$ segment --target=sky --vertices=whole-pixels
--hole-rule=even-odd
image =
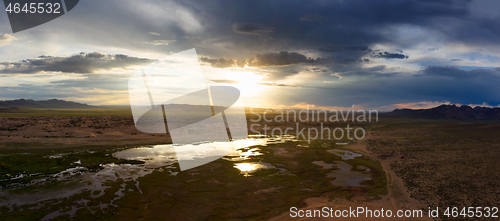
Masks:
[[[24,31],[13,33],[3,4],[0,13],[0,100],[24,99],[45,100],[55,98],[97,105],[129,105],[127,83],[130,76],[142,67],[172,54],[195,48],[208,84],[232,85],[240,89],[245,106],[269,108],[312,108],[338,110],[351,108],[387,111],[397,108],[427,108],[445,104],[500,106],[500,12],[500,1],[492,0],[390,0],[386,1],[340,0],[301,1],[295,0],[215,0],[207,1],[183,0],[175,1],[145,0],[141,1],[123,0],[84,0],[63,16],[44,24]]]

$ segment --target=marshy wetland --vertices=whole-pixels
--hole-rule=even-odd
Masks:
[[[27,142],[6,142],[0,152],[0,220],[59,220],[76,219],[137,220],[142,219],[185,220],[286,220],[290,218],[289,208],[313,209],[325,206],[341,209],[362,206],[377,209],[422,209],[426,211],[428,207],[459,206],[497,206],[500,201],[499,140],[500,127],[497,121],[455,120],[420,120],[383,118],[377,123],[356,125],[366,128],[368,133],[364,140],[306,140],[291,136],[277,137],[252,136],[248,139],[232,142],[234,152],[207,164],[180,172],[176,153],[170,144],[144,145],[136,144],[125,146],[122,141],[105,144],[100,141],[84,142],[85,146],[72,146],[80,140],[93,138],[67,137],[49,137],[44,139],[54,140],[38,148],[38,140],[24,138]],[[153,144],[159,142],[168,143],[169,138],[154,136]],[[123,118],[106,118],[100,121],[105,127],[106,121],[127,119]],[[19,127],[18,131],[29,134],[31,129]],[[98,128],[110,134],[115,128]],[[60,148],[61,142],[72,142],[68,147]],[[198,145],[229,145],[220,143],[207,143]],[[272,127],[285,127],[290,126],[282,123]],[[12,121],[23,121],[27,118],[19,118]],[[53,143],[55,148],[48,148]]]
[[[118,219],[164,218],[176,220],[268,219],[287,211],[293,206],[302,206],[305,198],[314,197],[342,198],[347,199],[353,196],[353,189],[364,194],[367,199],[378,199],[380,195],[386,195],[386,177],[381,165],[361,153],[349,159],[327,151],[339,148],[330,141],[316,141],[309,143],[289,137],[277,138],[252,138],[242,141],[235,141],[239,145],[233,153],[207,164],[185,171],[179,171],[172,145],[160,145],[122,149],[77,150],[24,152],[4,151],[0,157],[2,164],[2,181],[0,218],[44,220],[59,220],[71,218],[84,220],[89,218]],[[345,151],[349,156],[354,152]],[[321,161],[324,165],[317,165]]]

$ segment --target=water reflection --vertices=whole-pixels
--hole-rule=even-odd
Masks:
[[[67,214],[72,216],[78,209],[88,209],[92,212],[110,207],[117,207],[114,202],[124,196],[127,192],[134,191],[142,192],[140,188],[138,179],[159,170],[174,177],[177,173],[178,168],[173,165],[180,159],[190,160],[198,158],[209,158],[229,149],[234,150],[222,159],[235,162],[233,167],[239,170],[241,175],[248,177],[260,169],[279,169],[278,172],[268,176],[283,175],[295,176],[292,172],[284,169],[285,165],[273,164],[262,162],[242,162],[246,160],[258,161],[254,158],[266,154],[258,147],[290,141],[297,141],[294,136],[272,137],[255,136],[248,139],[238,140],[231,142],[198,143],[180,146],[166,145],[157,145],[149,147],[132,148],[113,153],[112,156],[121,159],[144,161],[144,164],[109,164],[101,165],[101,170],[92,173],[80,165],[81,161],[74,162],[73,168],[56,174],[66,178],[58,179],[59,183],[52,188],[46,189],[41,185],[38,190],[34,188],[25,194],[18,194],[8,190],[0,190],[0,206],[5,205],[12,208],[28,204],[34,208],[44,208],[50,205],[62,202],[64,198],[69,198],[77,194],[88,191],[91,198],[100,198],[110,189],[109,183],[117,183],[120,187],[114,190],[114,196],[110,201],[96,205],[87,205],[88,200],[83,199],[49,214],[43,219],[48,220]],[[357,169],[366,171],[351,171],[352,166],[342,161],[336,161],[332,163],[326,163],[322,161],[314,161],[313,163],[331,171],[327,175],[333,185],[346,186],[360,186],[362,181],[372,179],[368,169],[358,165]],[[363,155],[348,151],[338,150],[328,150],[328,152],[340,156],[344,160],[352,159]],[[54,155],[58,158],[64,158],[64,155]],[[43,186],[45,180],[40,180]],[[126,183],[133,183],[132,187]]]
[[[363,156],[363,154],[355,153],[350,151],[344,150],[335,149],[333,150],[327,150],[327,152],[332,153],[342,158],[342,160],[350,160],[356,158],[354,157],[358,157]]]
[[[330,182],[334,185],[339,186],[363,186],[360,182],[367,180],[371,180],[372,178],[370,173],[357,171],[351,171],[352,167],[352,166],[342,161],[336,161],[336,166],[339,170],[333,170],[329,173],[327,175],[328,178],[336,178]]]
[[[157,171],[167,172],[171,175],[177,175],[170,169],[176,169],[173,165],[179,158],[188,159],[192,159],[198,157],[208,157],[219,154],[219,151],[229,149],[238,150],[252,146],[265,144],[265,139],[244,139],[231,142],[198,143],[180,146],[174,149],[174,145],[158,145],[147,147],[133,148],[113,153],[113,157],[121,159],[136,160],[143,161],[145,164],[115,164],[113,163],[101,165],[101,169],[96,172],[91,172],[83,167],[77,166],[45,178],[33,181],[38,185],[39,189],[35,188],[28,193],[22,194],[13,193],[16,190],[0,190],[0,206],[6,206],[12,209],[18,206],[29,205],[33,205],[33,209],[42,208],[48,205],[60,203],[64,198],[68,198],[88,190],[91,198],[98,198],[104,195],[106,190],[110,188],[106,183],[120,183],[120,188],[114,193],[115,197],[108,203],[102,203],[96,206],[87,206],[85,202],[69,205],[65,208],[58,211],[54,211],[42,219],[49,220],[66,214],[73,215],[76,210],[85,208],[93,211],[110,207],[117,207],[112,203],[124,196],[126,192],[133,191],[137,191],[142,192],[139,186],[138,178],[142,177]],[[60,182],[50,189],[45,189],[44,185],[49,178],[54,179]],[[246,156],[257,155],[258,148],[239,155]],[[128,182],[135,182],[135,188],[126,187]],[[200,153],[194,156],[193,152]],[[56,157],[65,157],[64,155],[58,156]],[[176,151],[180,148],[183,151]],[[206,151],[198,151],[201,149]]]
[[[323,169],[327,169],[334,168],[332,167],[336,164],[332,164],[326,163],[323,161],[313,161],[312,163],[323,167]]]
[[[152,147],[135,148],[129,149],[114,153],[113,156],[120,159],[137,160],[148,162],[171,160],[191,160],[203,158],[208,158],[216,156],[220,156],[220,154],[229,150],[233,152],[247,147],[265,144],[267,140],[263,139],[243,139],[241,140],[236,140],[232,142],[215,142],[199,143],[175,146],[173,145],[156,145]],[[244,154],[240,154],[237,156],[244,156]]]
[[[271,164],[259,162],[260,163],[235,163],[234,167],[240,170],[242,172],[239,174],[243,174],[246,178],[247,177],[252,175],[249,173],[253,173],[260,169],[277,168]]]
[[[253,156],[257,156],[262,155],[264,154],[258,151],[262,150],[259,148],[253,148],[245,150],[247,148],[243,148],[239,150],[237,150],[227,155],[226,157],[222,158],[222,159],[230,161],[241,161],[246,160]]]

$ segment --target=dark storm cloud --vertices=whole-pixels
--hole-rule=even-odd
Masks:
[[[235,59],[217,58],[211,59],[213,58],[203,57],[200,60],[203,62],[208,63],[217,68],[240,67],[246,67],[244,66],[253,67],[260,67],[279,66],[283,66],[297,64],[316,64],[320,62],[322,58],[315,59],[309,58],[304,55],[294,52],[282,51],[278,53],[273,53],[259,54],[252,58],[246,59]]]
[[[464,70],[457,67],[451,66],[427,66],[421,73],[422,76],[437,76],[451,78],[455,79],[474,78],[479,78],[487,80],[488,79],[493,79],[500,80],[500,68],[486,69],[478,69]]]
[[[242,34],[255,35],[262,37],[269,37],[269,35],[273,32],[273,28],[265,26],[265,25],[253,23],[233,23],[232,28],[234,32]]]
[[[424,46],[440,48],[444,45],[463,44],[470,47],[479,46],[497,46],[500,38],[500,19],[476,16],[471,12],[470,1],[390,0],[382,1],[250,1],[212,0],[134,1],[110,0],[106,1],[86,1],[79,4],[79,9],[56,23],[49,23],[44,27],[60,26],[65,39],[90,45],[158,53],[177,52],[196,47],[198,53],[206,56],[200,60],[217,68],[238,67],[261,67],[257,74],[268,76],[264,81],[276,81],[302,72],[307,67],[320,65],[339,75],[331,76],[336,83],[324,84],[326,88],[302,88],[295,93],[284,93],[280,100],[297,103],[304,102],[327,106],[361,104],[377,106],[420,101],[448,101],[454,103],[487,103],[495,105],[500,103],[498,69],[482,69],[464,70],[457,67],[427,67],[416,73],[391,72],[383,68],[371,69],[360,67],[362,62],[374,63],[383,59],[391,59],[395,62],[405,63],[408,55],[387,49],[372,55],[374,45],[391,45],[406,50],[428,40],[437,39],[442,45]],[[44,57],[17,62],[5,62],[0,64],[0,73],[37,73],[43,70],[80,73],[90,73],[113,68],[125,68],[130,62],[116,61],[115,55],[97,55],[84,58],[77,57],[72,64],[72,57]],[[103,87],[107,84],[97,84],[98,79],[88,78],[84,81],[64,81],[52,82],[59,87],[96,86]],[[158,35],[148,34],[153,31],[161,35],[162,39],[172,40],[169,45],[160,47],[143,43],[158,41]],[[420,39],[400,37],[398,30],[412,36],[414,29],[425,33],[425,38]],[[53,87],[46,91],[41,87],[33,87],[34,94],[53,93],[57,92]],[[146,59],[128,57],[132,63],[142,64],[152,62]],[[291,51],[318,53],[319,58],[312,58]],[[6,89],[0,92],[7,94],[16,94]],[[328,77],[330,73],[326,72],[321,77]],[[283,91],[291,88],[283,86]],[[338,80],[338,76],[346,78]]]
[[[468,17],[468,3],[459,1],[435,3],[409,0],[367,1],[322,1],[318,2],[302,1],[272,2],[263,1],[258,3],[246,1],[217,1],[203,2],[197,1],[197,8],[203,9],[201,20],[206,22],[210,35],[224,38],[224,46],[242,52],[265,50],[279,51],[310,50],[314,48],[321,48],[331,45],[345,46],[354,45],[371,45],[379,43],[393,43],[400,44],[399,39],[387,32],[379,31],[389,27],[394,27],[398,25],[413,25],[434,30],[446,36],[448,32],[443,30],[442,26],[434,23],[455,19],[461,20]],[[231,24],[234,32],[241,34],[261,35],[272,31],[272,41],[265,42],[257,38],[250,39],[237,35],[228,35],[227,30]],[[203,53],[212,56],[209,49]],[[228,24],[227,20],[235,22]],[[454,28],[448,24],[448,28]],[[221,57],[225,55],[217,55]]]
[[[255,73],[257,74],[266,77],[262,80],[266,81],[270,81],[270,82],[282,80],[290,76],[292,76],[298,74],[305,69],[300,65],[290,65],[288,66],[278,66],[262,68],[259,72]]]
[[[248,62],[252,66],[262,67],[271,66],[282,66],[296,64],[310,64],[319,63],[321,58],[316,59],[309,58],[304,55],[294,52],[282,51],[278,53],[274,53],[260,54],[253,59]]]
[[[379,53],[372,54],[371,57],[376,58],[394,59],[408,59],[409,57],[408,55],[397,53],[381,52],[377,52]]]
[[[326,52],[330,52],[334,53],[356,51],[371,51],[368,46],[328,46],[330,47],[319,48],[319,51]]]
[[[330,75],[344,78],[354,78],[357,80],[364,79],[369,78],[367,79],[374,78],[386,78],[391,79],[391,77],[393,77],[404,74],[406,73],[401,72],[386,72],[386,66],[384,65],[380,65],[376,66],[367,68],[351,68],[354,70],[343,72],[341,72],[336,74],[332,74]]]
[[[300,64],[305,65],[327,65],[340,64],[344,65],[362,62],[367,62],[370,60],[362,60],[350,58],[340,58],[336,59],[330,58],[311,58],[297,52],[293,52],[281,51],[282,52],[274,53],[258,54],[254,57],[246,59],[217,58],[201,57],[200,59],[201,61],[209,64],[214,67],[218,68],[241,67],[267,67],[284,66]]]
[[[45,72],[83,73],[92,73],[98,70],[108,70],[116,68],[124,69],[131,66],[147,64],[153,62],[153,60],[129,56],[121,54],[109,55],[96,52],[90,53],[83,53],[66,57],[40,56],[34,59],[28,59],[18,62],[1,62],[0,65],[4,67],[0,69],[0,73],[9,74],[29,74]]]
[[[327,17],[318,15],[313,15],[309,14],[311,15],[305,15],[300,18],[300,21],[311,22],[319,22],[323,21],[327,19]]]
[[[310,50],[333,45],[343,46],[356,45],[368,46],[379,43],[407,44],[389,33],[378,31],[399,25],[412,25],[440,33],[445,41],[449,39],[486,44],[496,42],[500,37],[500,20],[489,20],[470,18],[469,1],[426,1],[404,0],[372,1],[262,1],[256,2],[244,0],[240,1],[216,0],[211,1],[193,0],[180,0],[164,1],[146,0],[142,2],[110,0],[108,1],[88,1],[79,3],[79,10],[74,12],[62,24],[66,35],[74,35],[69,38],[82,42],[117,47],[125,45],[136,50],[146,49],[164,53],[166,51],[178,52],[196,46],[199,53],[212,57],[239,57],[264,51],[287,51]],[[148,33],[155,32],[168,39],[177,41],[168,44],[168,48],[152,45],[144,45],[143,42],[153,42],[157,36]],[[188,39],[183,36],[200,36],[200,39]],[[131,43],[130,39],[140,39],[135,43]],[[109,12],[108,8],[115,8]],[[264,42],[262,38],[270,40]],[[91,36],[103,36],[97,38]]]
[[[80,42],[116,47],[125,46],[138,50],[146,49],[165,53],[165,47],[158,48],[153,44],[144,46],[143,42],[152,42],[156,36],[148,33],[154,32],[162,35],[167,39],[176,41],[168,45],[167,51],[178,52],[195,46],[201,54],[218,57],[237,57],[246,52],[255,54],[261,51],[286,51],[308,50],[333,45],[372,45],[378,43],[401,43],[392,35],[377,31],[397,25],[413,25],[441,33],[444,40],[450,39],[485,44],[496,42],[500,37],[500,20],[494,19],[470,18],[469,1],[426,1],[404,0],[370,1],[265,1],[254,2],[246,0],[240,1],[216,0],[211,1],[193,0],[178,0],[166,1],[146,0],[142,2],[110,0],[108,1],[87,1],[79,3],[79,10],[74,12],[60,24],[65,35]],[[251,35],[274,39],[266,42]],[[200,36],[200,39],[187,39],[183,36]],[[132,44],[130,39],[141,39]],[[224,53],[233,53],[228,55],[221,52],[221,48],[225,49]]]
[[[288,105],[292,105],[298,103],[303,102],[320,106],[334,106],[349,107],[354,104],[370,108],[375,108],[383,106],[401,103],[424,102],[449,102],[459,104],[481,104],[485,103],[493,106],[500,105],[500,91],[497,86],[500,85],[500,68],[463,70],[457,67],[453,67],[431,66],[414,73],[383,73],[375,70],[363,69],[342,76],[347,78],[354,77],[355,81],[351,80],[344,81],[332,78],[336,82],[333,84],[328,84],[328,87],[307,88],[304,90],[298,91],[288,90],[279,94],[281,100],[289,101]]]

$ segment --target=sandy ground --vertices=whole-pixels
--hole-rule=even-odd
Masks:
[[[320,210],[324,207],[328,207],[337,210],[349,210],[349,208],[355,209],[358,207],[365,207],[371,210],[379,210],[383,208],[385,210],[392,210],[394,215],[399,210],[414,210],[426,208],[422,203],[410,197],[410,193],[405,187],[403,182],[390,168],[390,163],[402,156],[378,156],[366,150],[366,146],[362,140],[362,142],[346,146],[346,149],[356,150],[357,152],[361,152],[381,162],[383,168],[386,172],[388,192],[388,196],[381,196],[381,199],[372,201],[367,201],[365,195],[355,187],[350,188],[355,195],[350,199],[352,200],[340,199],[329,200],[328,196],[316,197],[312,197],[305,200],[306,206],[298,208],[302,210]],[[382,217],[367,217],[363,216],[357,217],[350,217],[334,218],[332,219],[347,220],[433,220],[427,217],[426,209],[423,209],[424,218],[418,218],[412,217],[408,218]],[[319,217],[311,218],[304,217],[302,218],[290,216],[291,212],[286,212],[271,219],[272,221],[285,220],[331,220],[332,218]],[[365,139],[366,141],[372,137],[369,133]]]
[[[67,148],[83,146],[93,146],[100,147],[147,145],[171,143],[170,135],[166,134],[156,134],[142,133],[136,129],[133,120],[131,116],[66,117],[52,116],[42,116],[38,117],[6,117],[0,118],[0,149],[38,149]]]

